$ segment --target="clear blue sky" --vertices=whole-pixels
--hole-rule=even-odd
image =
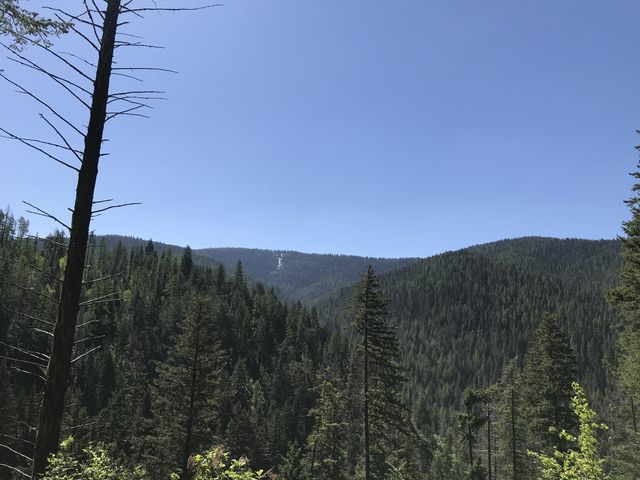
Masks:
[[[640,141],[634,130],[640,127],[640,3],[636,0],[486,0],[310,1],[292,0],[231,0],[222,7],[195,14],[151,16],[128,29],[168,48],[159,52],[145,50],[140,65],[157,65],[178,70],[180,75],[150,75],[143,87],[165,89],[170,101],[158,103],[149,120],[124,119],[108,127],[110,156],[102,160],[97,196],[143,202],[142,206],[114,211],[94,220],[96,232],[125,234],[196,247],[235,246],[383,256],[421,256],[503,238],[533,235],[613,239],[628,213],[622,201],[628,196],[637,155],[632,146]],[[21,199],[40,204],[63,216],[72,202],[75,178],[20,145],[0,139],[0,202],[22,214]],[[4,83],[0,85],[0,125],[30,136],[42,131],[29,101]],[[70,100],[46,83],[34,83],[44,91],[79,118]],[[2,58],[0,67],[15,78],[28,80],[26,73]],[[33,231],[49,232],[55,225],[32,218]],[[63,38],[59,47],[72,51],[75,42]],[[59,3],[72,7],[82,2],[66,0]]]

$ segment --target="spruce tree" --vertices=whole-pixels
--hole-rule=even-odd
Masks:
[[[527,420],[525,416],[526,399],[523,393],[523,386],[522,373],[517,364],[517,360],[513,359],[505,366],[500,379],[495,389],[496,412],[498,417],[496,424],[497,436],[497,462],[500,466],[500,478],[506,478],[510,480],[521,480],[529,478],[529,471],[530,463],[526,453],[527,437]]]
[[[548,430],[552,427],[573,432],[577,426],[577,419],[573,410],[571,400],[573,393],[572,383],[576,380],[577,368],[576,357],[571,347],[568,335],[562,329],[554,315],[545,314],[537,328],[526,354],[524,371],[525,391],[528,402],[528,413],[531,436],[531,445],[537,450],[557,446],[558,436]],[[562,451],[568,447],[566,443],[558,446]]]
[[[618,363],[618,374],[627,392],[630,396],[630,401],[640,406],[640,370],[638,366],[640,359],[640,194],[640,162],[637,171],[630,175],[636,180],[632,188],[633,196],[625,201],[631,212],[631,218],[623,223],[623,231],[625,236],[620,238],[621,247],[622,263],[618,274],[619,278],[618,287],[611,292],[610,299],[621,313],[622,321],[620,325]],[[635,148],[640,151],[640,144]]]
[[[480,429],[488,422],[483,407],[485,403],[485,394],[482,389],[472,388],[467,388],[464,393],[463,398],[463,409],[457,415],[460,434],[460,440],[463,445],[466,445],[466,449],[468,454],[468,464],[470,469],[472,469],[475,461],[474,448],[479,439]]]
[[[348,410],[347,395],[337,379],[327,370],[319,377],[319,398],[316,407],[309,412],[315,419],[315,427],[313,433],[309,436],[308,443],[310,471],[312,478],[319,480],[348,480],[347,453],[348,429]]]
[[[214,328],[216,307],[210,299],[197,295],[190,303],[188,313],[179,325],[179,332],[169,352],[167,361],[158,365],[158,378],[154,386],[154,414],[159,442],[160,463],[168,470],[180,470],[182,480],[188,479],[187,463],[191,454],[212,443],[212,433],[215,428],[217,406],[220,393],[218,387],[220,371],[223,361],[223,353]]]
[[[355,287],[353,297],[353,325],[360,337],[359,346],[361,351],[363,379],[362,388],[364,446],[363,459],[365,480],[384,479],[389,469],[388,457],[396,442],[397,434],[410,434],[408,410],[401,400],[401,387],[406,381],[405,371],[399,362],[399,348],[395,327],[388,321],[387,303],[378,280],[370,265],[361,280]]]

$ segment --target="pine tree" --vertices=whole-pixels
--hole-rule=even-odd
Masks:
[[[389,469],[388,459],[390,451],[394,449],[398,434],[410,435],[410,423],[408,410],[401,400],[401,388],[406,380],[405,372],[399,361],[399,348],[395,329],[388,320],[387,303],[382,292],[380,284],[370,265],[361,281],[355,286],[352,305],[355,331],[360,335],[359,345],[362,357],[363,385],[362,383],[364,446],[363,459],[365,480],[380,479],[384,478]]]
[[[531,444],[534,449],[539,450],[552,447],[557,444],[557,436],[548,430],[551,426],[571,432],[577,427],[577,419],[573,410],[571,400],[573,393],[572,385],[577,373],[576,357],[570,345],[569,338],[553,315],[545,314],[534,334],[526,355],[524,373],[525,391],[528,402],[528,415],[531,434]],[[565,443],[559,446],[562,451],[569,446]]]
[[[617,288],[611,292],[610,299],[620,312],[622,319],[618,344],[619,348],[617,373],[627,393],[630,397],[630,402],[640,406],[640,368],[638,367],[640,359],[640,194],[640,162],[637,171],[630,175],[636,180],[632,188],[633,196],[625,202],[631,211],[631,218],[623,223],[623,231],[625,236],[620,238],[621,246],[622,264],[618,272],[619,279]],[[635,148],[640,151],[640,144]]]
[[[465,445],[468,453],[468,465],[472,470],[475,461],[474,448],[479,438],[481,428],[488,422],[483,407],[486,398],[483,389],[467,388],[464,393],[463,398],[463,410],[457,413],[461,444]]]
[[[223,361],[223,354],[214,329],[216,307],[210,299],[196,296],[190,303],[188,312],[184,320],[180,322],[178,334],[165,362],[158,365],[158,378],[155,384],[154,407],[154,414],[157,424],[157,436],[160,440],[161,463],[168,460],[163,467],[181,470],[182,480],[188,479],[187,462],[192,453],[212,443],[212,435],[215,425],[218,400],[220,393],[217,388],[221,366]]]
[[[512,480],[521,480],[529,478],[529,460],[526,453],[527,439],[527,424],[525,416],[525,398],[523,392],[522,374],[517,363],[517,359],[513,359],[505,367],[499,382],[496,386],[496,395],[495,400],[498,419],[496,423],[497,437],[497,456],[496,460],[500,466],[500,476]]]
[[[348,480],[347,451],[348,429],[348,407],[346,394],[339,382],[327,369],[319,378],[319,398],[316,407],[309,412],[315,418],[315,428],[308,440],[309,460],[311,477],[318,480]]]

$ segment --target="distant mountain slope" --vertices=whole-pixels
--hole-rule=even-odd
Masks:
[[[245,273],[253,280],[274,288],[280,296],[289,301],[300,301],[307,304],[314,304],[323,296],[338,289],[351,285],[358,280],[359,276],[370,263],[379,272],[386,272],[402,267],[419,260],[415,259],[393,259],[373,258],[343,255],[317,254],[309,254],[292,251],[280,251],[240,248],[209,248],[193,250],[193,258],[196,263],[208,266],[217,266],[220,262],[231,274],[238,261],[242,262]],[[115,235],[105,235],[104,238],[109,248],[114,248],[120,240],[126,247],[139,246],[144,247],[149,240]],[[167,251],[176,256],[181,256],[185,248],[153,241],[155,248],[160,252]]]
[[[405,361],[409,369],[412,385],[407,393],[415,397],[423,397],[427,404],[433,406],[439,424],[451,422],[451,409],[458,406],[463,388],[474,385],[485,385],[496,380],[505,362],[516,355],[523,356],[532,331],[544,312],[555,313],[568,330],[579,359],[580,381],[586,385],[591,396],[597,401],[605,386],[605,361],[613,360],[615,315],[607,305],[604,292],[614,281],[619,260],[617,241],[564,240],[545,238],[523,238],[492,243],[436,256],[380,276],[393,320],[397,324]],[[346,327],[351,323],[345,311],[350,289],[343,289],[320,303],[319,310],[324,321],[338,328]]]
[[[234,266],[240,259],[245,270],[250,277],[276,289],[284,298],[312,304],[325,295],[343,287],[353,284],[370,263],[378,271],[382,273],[403,267],[419,260],[415,259],[391,259],[325,254],[310,254],[291,251],[278,251],[238,248],[212,248],[195,250],[198,255],[221,262],[227,267]]]

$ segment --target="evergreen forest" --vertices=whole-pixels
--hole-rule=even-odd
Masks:
[[[163,91],[137,84],[145,73],[177,73],[171,69],[126,63],[132,59],[121,51],[160,49],[144,41],[134,26],[148,15],[205,14],[218,4],[177,2],[172,7],[153,0],[85,0],[71,13],[58,4],[37,13],[18,0],[0,0],[0,44],[14,64],[44,78],[65,97],[52,94],[47,102],[0,69],[0,78],[46,112],[39,115],[53,138],[42,139],[0,128],[0,137],[37,151],[72,175],[76,187],[69,221],[25,200],[29,215],[44,217],[60,227],[47,235],[34,234],[26,217],[0,209],[0,480],[453,480],[640,480],[640,196],[640,171],[633,173],[632,196],[626,202],[630,215],[618,239],[598,240],[522,237],[478,245],[425,258],[382,258],[226,247],[197,249],[128,236],[95,234],[92,221],[101,214],[140,203],[102,198],[98,173],[103,164],[106,122],[123,117],[145,117],[154,101],[165,100]],[[69,35],[85,47],[76,54],[56,49],[56,42]],[[70,99],[83,110],[66,109]]]
[[[621,263],[619,242],[525,238],[486,244],[413,262],[379,275],[369,266],[358,282],[312,302],[282,301],[272,287],[250,277],[240,259],[229,269],[224,260],[212,262],[184,247],[177,254],[150,241],[126,244],[91,236],[61,434],[66,443],[56,458],[63,465],[89,465],[101,454],[124,476],[138,475],[142,478],[194,478],[193,461],[213,455],[245,460],[253,478],[306,479],[375,478],[414,479],[467,478],[543,479],[540,455],[579,451],[580,416],[572,404],[578,398],[608,429],[593,433],[602,476],[585,478],[633,478],[640,467],[635,457],[635,404],[616,368],[618,314],[609,300]],[[29,234],[29,222],[6,211],[0,214],[1,387],[4,400],[1,410],[3,478],[19,478],[11,467],[28,470],[28,461],[20,456],[36,441],[35,428],[68,238],[59,231],[43,239]],[[352,268],[335,256],[333,270]],[[566,431],[574,440],[561,439],[555,431]]]

